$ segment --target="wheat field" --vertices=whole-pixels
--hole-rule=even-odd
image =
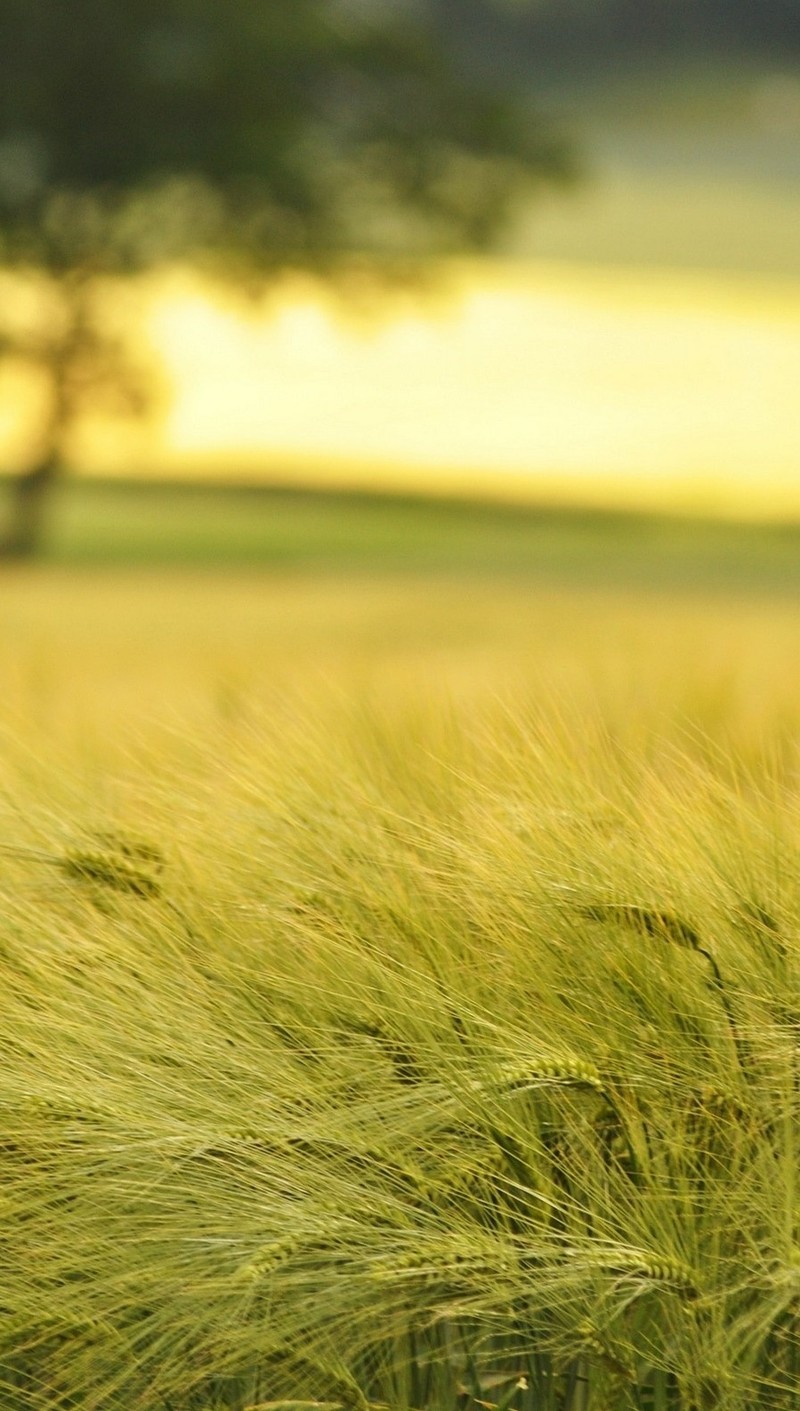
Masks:
[[[798,615],[791,594],[617,588],[497,577],[48,570],[5,575],[0,613],[2,784],[0,788],[2,1220],[0,1387],[8,1411],[240,1411],[293,1406],[410,1411],[785,1411],[798,1407],[800,1369],[800,893],[798,861]]]

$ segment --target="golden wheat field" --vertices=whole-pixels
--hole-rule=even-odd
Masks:
[[[800,620],[791,593],[589,586],[515,576],[51,568],[6,572],[0,604],[0,872],[2,1203],[0,1398],[9,1411],[254,1411],[280,1407],[399,1411],[796,1411],[800,1381],[800,846],[798,778]]]
[[[796,675],[800,657],[800,620],[793,592],[688,588],[586,586],[496,573],[332,573],[52,568],[5,573],[0,604],[0,660],[5,726],[24,734],[40,729],[54,741],[92,739],[97,750],[122,746],[165,728],[209,731],[229,729],[238,715],[268,715],[272,704],[288,693],[362,698],[374,691],[388,702],[452,701],[534,695],[543,701],[563,699],[623,719],[628,732],[664,728],[668,720],[701,736],[734,730],[754,741],[792,735],[800,705]]]

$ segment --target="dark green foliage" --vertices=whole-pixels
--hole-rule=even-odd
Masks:
[[[0,247],[2,257],[32,260],[52,269],[129,268],[209,249],[242,253],[257,266],[313,262],[366,247],[398,254],[488,240],[506,218],[509,201],[527,175],[558,175],[566,155],[504,100],[463,80],[431,29],[402,15],[316,0],[230,0],[224,6],[209,0],[125,0],[112,6],[93,0],[7,0],[0,15]]]

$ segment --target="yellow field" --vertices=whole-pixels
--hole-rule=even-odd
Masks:
[[[787,735],[800,718],[796,671],[800,655],[800,618],[792,595],[683,591],[672,594],[646,587],[629,591],[455,575],[329,575],[51,569],[5,574],[0,609],[0,672],[3,682],[3,717],[25,733],[126,746],[153,727],[200,729],[204,733],[258,715],[291,696],[308,700],[373,696],[384,703],[534,697],[610,713],[630,734],[679,723],[694,731]]]
[[[275,473],[320,483],[402,486],[645,506],[677,506],[749,515],[798,511],[800,440],[792,412],[800,334],[800,284],[795,280],[704,272],[622,269],[542,262],[456,266],[445,274],[443,288],[426,301],[408,295],[380,302],[361,326],[313,285],[286,285],[262,313],[245,318],[178,287],[159,307],[154,323],[156,342],[167,361],[175,393],[152,458],[191,473],[232,463],[256,476]]]
[[[219,296],[186,275],[162,279],[129,310],[129,327],[138,324],[160,366],[160,393],[152,416],[143,422],[110,421],[100,413],[71,439],[70,457],[81,470],[142,476],[234,477],[330,485],[408,489],[717,512],[749,517],[800,511],[800,434],[794,409],[800,328],[800,283],[794,278],[728,272],[607,267],[575,261],[453,264],[424,292],[340,297],[313,281],[288,280],[249,305]],[[7,466],[22,464],[36,413],[38,389],[9,365],[0,386],[0,451]]]
[[[800,622],[793,597],[562,587],[470,575],[274,575],[45,569],[5,575],[0,613],[0,933],[5,1307],[0,1333],[4,1408],[21,1411],[80,1405],[149,1411],[238,1411],[320,1405],[343,1411],[479,1411],[795,1410],[800,1348],[797,1311],[800,953],[797,814]]]

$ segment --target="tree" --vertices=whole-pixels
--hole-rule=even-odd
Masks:
[[[569,155],[530,112],[522,113],[484,82],[467,76],[415,0],[151,0],[4,0],[0,15],[0,265],[38,274],[49,294],[48,314],[32,327],[5,329],[6,349],[35,366],[46,380],[49,401],[35,461],[18,479],[5,551],[21,557],[36,550],[49,491],[64,467],[68,437],[83,408],[103,395],[139,404],[143,395],[120,343],[111,338],[102,321],[102,282],[176,260],[212,261],[229,277],[261,275],[289,266],[327,269],[355,255],[376,260],[427,258],[460,245],[485,246],[502,226],[523,187],[566,174]]]

